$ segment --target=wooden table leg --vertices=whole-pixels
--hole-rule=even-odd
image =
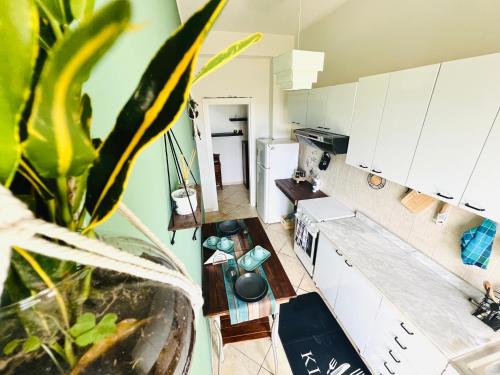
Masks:
[[[223,345],[223,341],[221,331],[220,321],[220,317],[215,317],[210,319],[217,335],[218,347],[218,374],[220,375],[221,373],[221,369],[222,361],[224,360]]]
[[[271,334],[272,345],[274,357],[275,369],[275,374],[278,374],[278,365],[277,348],[279,337],[278,329],[279,325],[279,313],[280,305],[276,303],[276,309],[275,313],[273,317],[273,322]]]

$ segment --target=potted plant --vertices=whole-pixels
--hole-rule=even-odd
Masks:
[[[134,160],[143,149],[172,126],[185,105],[190,87],[195,81],[230,59],[259,39],[261,34],[256,34],[235,43],[214,57],[194,76],[193,71],[203,40],[224,5],[225,0],[211,0],[166,40],[150,63],[137,87],[120,113],[112,130],[103,141],[90,139],[92,99],[81,90],[93,67],[129,25],[130,6],[127,0],[115,0],[97,11],[92,10],[92,1],[1,0],[0,31],[4,37],[1,42],[4,57],[0,62],[0,183],[27,204],[36,217],[94,238],[94,229],[118,208]],[[194,338],[193,312],[188,300],[174,288],[121,273],[81,265],[78,261],[61,260],[31,253],[22,247],[4,248],[0,237],[1,262],[0,267],[0,372],[5,374],[58,373],[170,373],[187,371]],[[133,252],[171,269],[177,268],[154,247],[142,241],[129,238],[109,239],[113,246],[127,252]]]

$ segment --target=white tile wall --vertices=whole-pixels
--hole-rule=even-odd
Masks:
[[[492,258],[486,271],[474,266],[467,266],[462,263],[460,256],[460,240],[464,231],[480,224],[483,218],[455,207],[451,208],[447,222],[443,226],[439,226],[434,223],[433,219],[441,204],[438,200],[430,207],[418,214],[414,214],[407,210],[400,202],[401,198],[406,194],[407,188],[387,180],[385,187],[379,190],[371,189],[367,183],[367,173],[345,164],[345,155],[333,157],[330,165],[326,171],[317,171],[317,166],[322,153],[319,149],[301,145],[299,163],[300,167],[309,173],[312,169],[315,175],[319,172],[321,179],[321,190],[327,194],[335,197],[353,209],[359,210],[445,267],[478,288],[482,289],[483,280],[490,280],[494,285],[496,290],[500,290],[500,240],[498,233],[494,244]]]

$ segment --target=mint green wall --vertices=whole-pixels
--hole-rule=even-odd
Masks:
[[[85,89],[92,98],[93,114],[93,135],[97,137],[105,137],[113,125],[119,111],[132,93],[149,61],[168,35],[172,33],[180,23],[175,0],[132,0],[133,22],[136,26],[123,35],[94,71]],[[141,154],[137,159],[124,195],[124,202],[166,244],[170,246],[171,233],[166,232],[170,216],[170,204],[166,173],[164,148],[161,137]],[[176,255],[183,261],[196,282],[201,283],[201,256],[199,235],[196,241],[191,240],[192,230],[177,231],[175,245],[171,247]],[[191,373],[197,375],[210,373],[210,349],[207,319],[201,318],[198,323],[198,327],[194,357]],[[173,128],[180,144],[188,156],[194,147],[191,124],[185,115],[182,115]],[[97,230],[108,233],[142,236],[135,229],[116,213],[110,220],[100,226]],[[97,0],[97,7],[104,4],[107,0]]]

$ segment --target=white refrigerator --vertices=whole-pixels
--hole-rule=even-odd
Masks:
[[[261,219],[266,223],[275,223],[280,221],[283,216],[293,212],[293,205],[277,187],[274,180],[278,179],[291,178],[298,165],[299,149],[299,143],[286,139],[257,139],[257,174],[256,178],[257,192],[257,211]]]

